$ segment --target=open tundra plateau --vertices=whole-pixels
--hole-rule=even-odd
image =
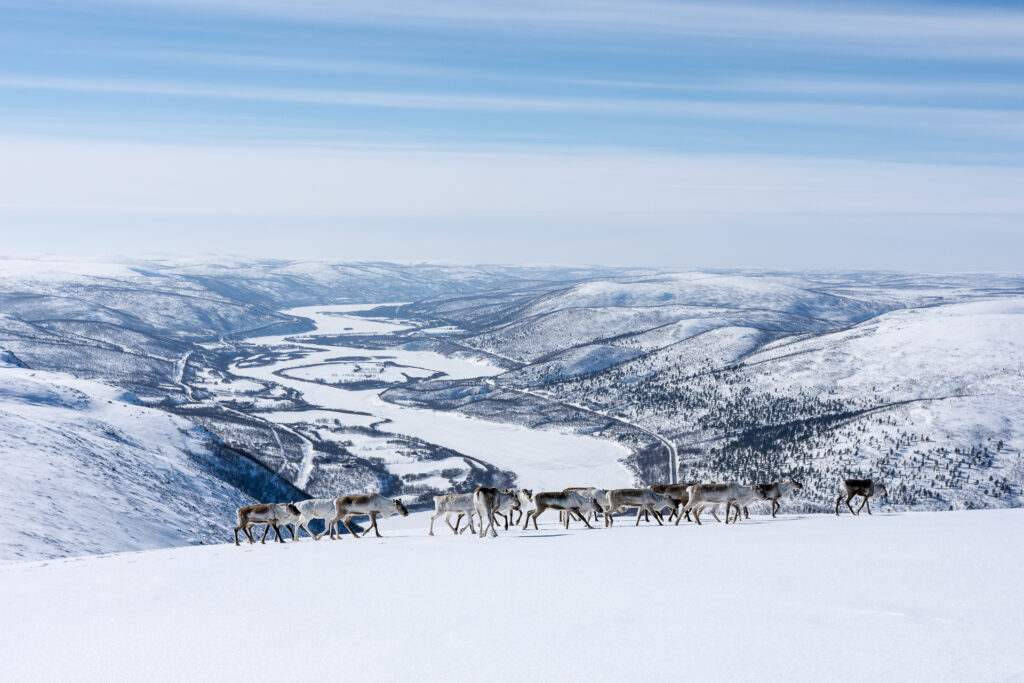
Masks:
[[[658,527],[617,524],[609,529],[563,529],[552,516],[537,532],[509,531],[487,541],[444,533],[428,538],[424,513],[381,521],[383,537],[249,546],[192,547],[0,566],[0,609],[11,626],[0,641],[0,679],[9,680],[181,681],[324,680],[651,680],[1016,680],[1024,676],[1018,623],[1024,601],[1019,569],[1024,559],[1024,510],[1001,510],[881,514],[870,516],[796,515],[723,524]]]

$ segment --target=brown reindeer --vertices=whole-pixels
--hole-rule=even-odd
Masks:
[[[283,524],[298,522],[301,512],[292,504],[261,503],[247,506],[238,509],[237,514],[238,525],[234,529],[235,544],[239,546],[238,531],[242,531],[250,543],[255,543],[251,531],[253,527],[265,524],[272,526],[275,532],[275,539],[283,543],[283,539],[278,528]],[[261,543],[265,543],[268,530],[265,529]]]
[[[871,516],[870,506],[868,502],[869,498],[879,493],[884,497],[888,497],[887,491],[884,484],[868,479],[845,479],[840,485],[840,493],[836,501],[835,514],[839,516],[839,505],[845,496],[846,504],[854,516],[858,515],[861,509],[867,506],[867,512]],[[849,502],[856,496],[861,496],[864,500],[855,512]]]

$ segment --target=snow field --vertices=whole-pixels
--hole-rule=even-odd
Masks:
[[[542,517],[541,532],[507,532],[487,541],[443,532],[428,538],[426,514],[382,520],[383,537],[236,547],[232,545],[192,547],[0,567],[0,609],[14,625],[0,641],[0,678],[7,680],[313,680],[544,680],[873,680],[1008,680],[1024,676],[1018,625],[1024,597],[1019,571],[1024,552],[1020,542],[1024,510],[965,512],[757,518],[738,524],[670,527],[618,525],[611,529],[562,531],[553,512]]]

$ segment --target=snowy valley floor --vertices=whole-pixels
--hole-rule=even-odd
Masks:
[[[1024,509],[968,512],[754,518],[735,526],[634,527],[622,518],[613,529],[562,531],[551,512],[540,532],[506,532],[495,540],[452,536],[446,528],[434,538],[427,537],[424,513],[382,521],[384,537],[235,548],[231,545],[182,548],[56,561],[0,565],[0,609],[7,627],[0,643],[0,680],[312,680],[486,680],[490,681],[723,680],[1022,680],[1024,667],[1020,626],[1024,605]]]

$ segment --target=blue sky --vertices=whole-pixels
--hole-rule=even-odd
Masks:
[[[639,265],[1020,270],[1015,253],[1024,249],[1024,11],[1013,3],[850,3],[617,2],[556,0],[546,2],[178,0],[88,1],[74,2],[0,2],[0,199],[0,228],[7,251],[91,254],[196,251],[342,259],[633,263]]]

